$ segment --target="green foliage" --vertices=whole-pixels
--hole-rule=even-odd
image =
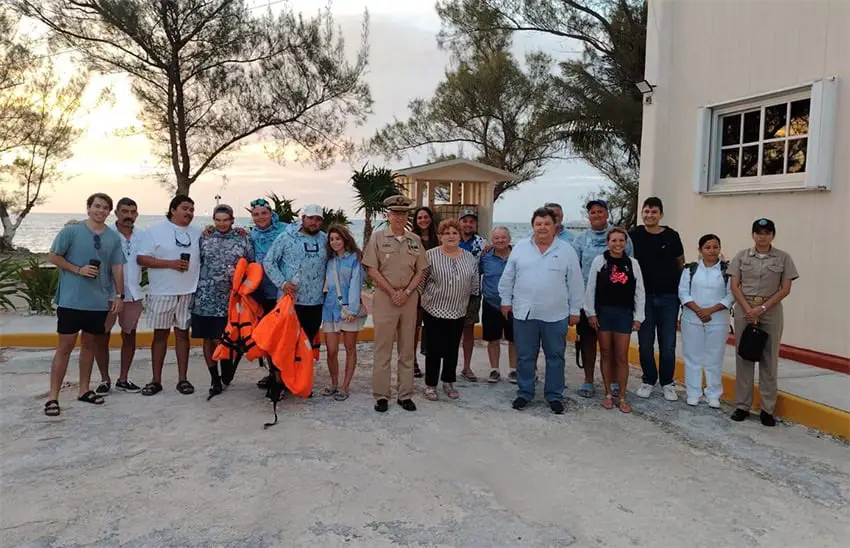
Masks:
[[[323,207],[323,217],[322,230],[326,232],[331,225],[337,225],[348,226],[352,223],[342,208],[335,210],[335,209]]]
[[[465,41],[445,41],[440,44],[452,53],[451,65],[430,99],[417,98],[409,103],[410,116],[404,121],[397,120],[378,131],[368,145],[372,152],[398,159],[409,151],[437,147],[441,149],[431,153],[431,160],[448,155],[441,148],[451,144],[458,146],[458,156],[465,157],[464,147],[471,148],[470,158],[517,175],[518,180],[498,182],[495,188],[495,198],[542,174],[548,161],[565,158],[567,144],[558,130],[549,124],[549,103],[553,93],[553,60],[546,54],[539,52],[526,55],[523,67],[511,52],[512,41],[509,31],[495,31],[473,34]],[[478,25],[487,25],[494,16],[493,11],[477,10],[464,13]],[[443,16],[444,25],[452,25],[452,21]]]
[[[509,32],[541,33],[564,40],[566,46],[578,42],[582,45],[581,58],[560,63],[551,91],[545,126],[555,128],[574,153],[609,178],[612,184],[601,190],[601,195],[609,200],[615,220],[629,227],[636,223],[642,118],[642,96],[634,84],[644,79],[647,14],[646,0],[439,0],[437,8],[444,25],[439,38],[458,47],[468,46],[488,36]]]
[[[14,260],[12,256],[5,256],[0,261],[0,310],[14,310],[14,305],[11,299],[20,294],[20,269],[18,263]]]
[[[363,213],[365,217],[363,239],[364,244],[368,242],[373,230],[373,222],[379,215],[383,215],[387,209],[383,202],[388,198],[394,195],[403,193],[403,189],[397,181],[397,174],[387,168],[370,167],[367,163],[362,169],[354,171],[351,178],[352,184],[355,191],[355,199],[357,206],[357,212]]]
[[[272,192],[267,195],[267,199],[272,203],[272,211],[278,215],[280,221],[289,224],[295,223],[300,217],[300,209],[294,209],[294,200],[287,199],[283,196],[278,196],[276,193]]]
[[[43,268],[36,257],[31,257],[26,268],[22,268],[20,274],[21,286],[21,296],[27,303],[30,310],[39,313],[54,313],[53,301],[59,284],[59,268]]]
[[[77,51],[88,64],[101,72],[128,74],[139,110],[140,128],[132,130],[145,134],[162,166],[161,180],[182,194],[189,194],[190,186],[205,172],[221,168],[231,160],[231,154],[254,135],[276,142],[280,162],[297,151],[297,159],[325,167],[354,148],[347,134],[348,125],[363,123],[371,108],[371,94],[363,78],[368,62],[368,17],[364,16],[359,46],[354,52],[347,48],[328,8],[307,16],[294,11],[290,2],[279,3],[274,9],[256,10],[256,3],[239,0],[85,0],[12,0],[12,4],[50,29],[61,46]]]

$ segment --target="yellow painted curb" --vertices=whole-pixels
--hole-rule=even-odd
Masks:
[[[850,441],[850,413],[779,390],[775,411],[775,416],[846,439]],[[57,343],[58,335],[51,333],[30,334],[20,334],[0,335],[0,347],[55,348]],[[722,376],[724,400],[734,404],[735,377],[724,372]],[[151,346],[153,332],[138,332],[137,337],[137,346],[142,348]],[[374,327],[365,327],[359,332],[358,341],[367,342],[374,340]],[[680,383],[684,381],[684,364],[681,358],[677,358],[674,377]],[[639,367],[639,358],[637,345],[632,344],[629,351],[629,360],[633,367]],[[121,334],[113,333],[110,338],[110,348],[121,348]],[[758,407],[760,399],[757,383],[754,389],[754,408]],[[568,341],[575,341],[575,328],[569,328]],[[475,325],[475,337],[481,338],[481,324]],[[201,345],[200,339],[192,339],[191,344],[196,347]],[[173,333],[169,338],[169,345],[174,345]]]

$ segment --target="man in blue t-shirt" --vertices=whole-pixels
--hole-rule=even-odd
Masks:
[[[471,361],[474,345],[474,326],[479,320],[479,312],[481,305],[481,294],[470,296],[465,320],[462,340],[463,358],[463,368],[461,374],[468,382],[478,382],[471,368]],[[461,238],[459,247],[471,253],[476,259],[480,258],[482,252],[487,246],[486,240],[477,233],[477,213],[475,209],[470,207],[465,207],[459,212],[458,219],[461,229]]]
[[[483,299],[481,317],[483,338],[487,343],[488,357],[492,368],[487,381],[494,384],[499,381],[501,377],[499,365],[501,341],[503,338],[509,342],[509,370],[508,381],[516,385],[516,350],[513,333],[513,318],[510,313],[506,318],[501,311],[501,299],[499,293],[499,283],[511,252],[511,236],[509,230],[505,227],[497,227],[492,230],[491,239],[492,247],[481,256],[479,269],[482,276],[482,282],[481,286]]]
[[[112,199],[105,194],[95,193],[86,200],[88,217],[84,222],[66,225],[59,233],[52,244],[48,258],[60,271],[58,288],[56,293],[58,345],[52,362],[49,395],[44,410],[47,416],[58,416],[60,412],[58,398],[70,358],[80,332],[82,333],[79,361],[79,401],[94,404],[103,404],[105,399],[89,389],[94,356],[107,341],[104,337],[107,315],[120,313],[124,298],[123,266],[126,261],[117,232],[108,229],[105,222],[113,206]]]

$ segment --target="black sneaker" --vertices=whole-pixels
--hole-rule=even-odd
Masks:
[[[412,399],[408,399],[402,400],[400,399],[396,401],[401,407],[407,411],[416,411],[416,406]]]
[[[730,417],[732,421],[740,422],[746,420],[750,416],[750,412],[740,409],[736,409]]]
[[[774,416],[764,411],[760,411],[760,420],[762,425],[769,427],[773,427],[777,424]]]
[[[529,403],[529,401],[524,398],[520,397],[518,397],[512,402],[512,407],[517,410],[522,410],[526,408]]]
[[[549,405],[552,412],[559,415],[564,413],[565,407],[562,401],[559,400],[549,401]]]
[[[418,364],[414,364],[414,378],[421,378],[425,376],[419,367]]]
[[[141,392],[141,387],[138,386],[129,379],[126,381],[117,381],[115,385],[116,390],[131,393],[136,393]]]
[[[388,411],[388,400],[386,399],[380,399],[376,402],[374,407],[375,411],[383,413]]]
[[[492,369],[489,375],[488,380],[489,383],[496,383],[500,381],[501,377],[500,373],[497,369]]]
[[[209,390],[209,394],[207,399],[208,401],[216,395],[220,395],[223,391],[223,387],[220,381],[212,385]]]
[[[512,369],[509,373],[507,378],[509,383],[513,384],[517,384],[517,378],[516,371]]]
[[[99,396],[106,396],[110,393],[111,387],[111,381],[102,381],[98,386],[94,392]]]

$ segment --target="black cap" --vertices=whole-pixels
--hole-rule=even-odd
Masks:
[[[753,233],[765,231],[774,234],[776,233],[775,223],[771,220],[766,218],[760,218],[753,222],[752,227],[752,231]]]
[[[586,206],[586,210],[589,211],[593,206],[597,205],[602,207],[607,210],[609,209],[606,201],[601,199],[594,199],[587,202]]]

